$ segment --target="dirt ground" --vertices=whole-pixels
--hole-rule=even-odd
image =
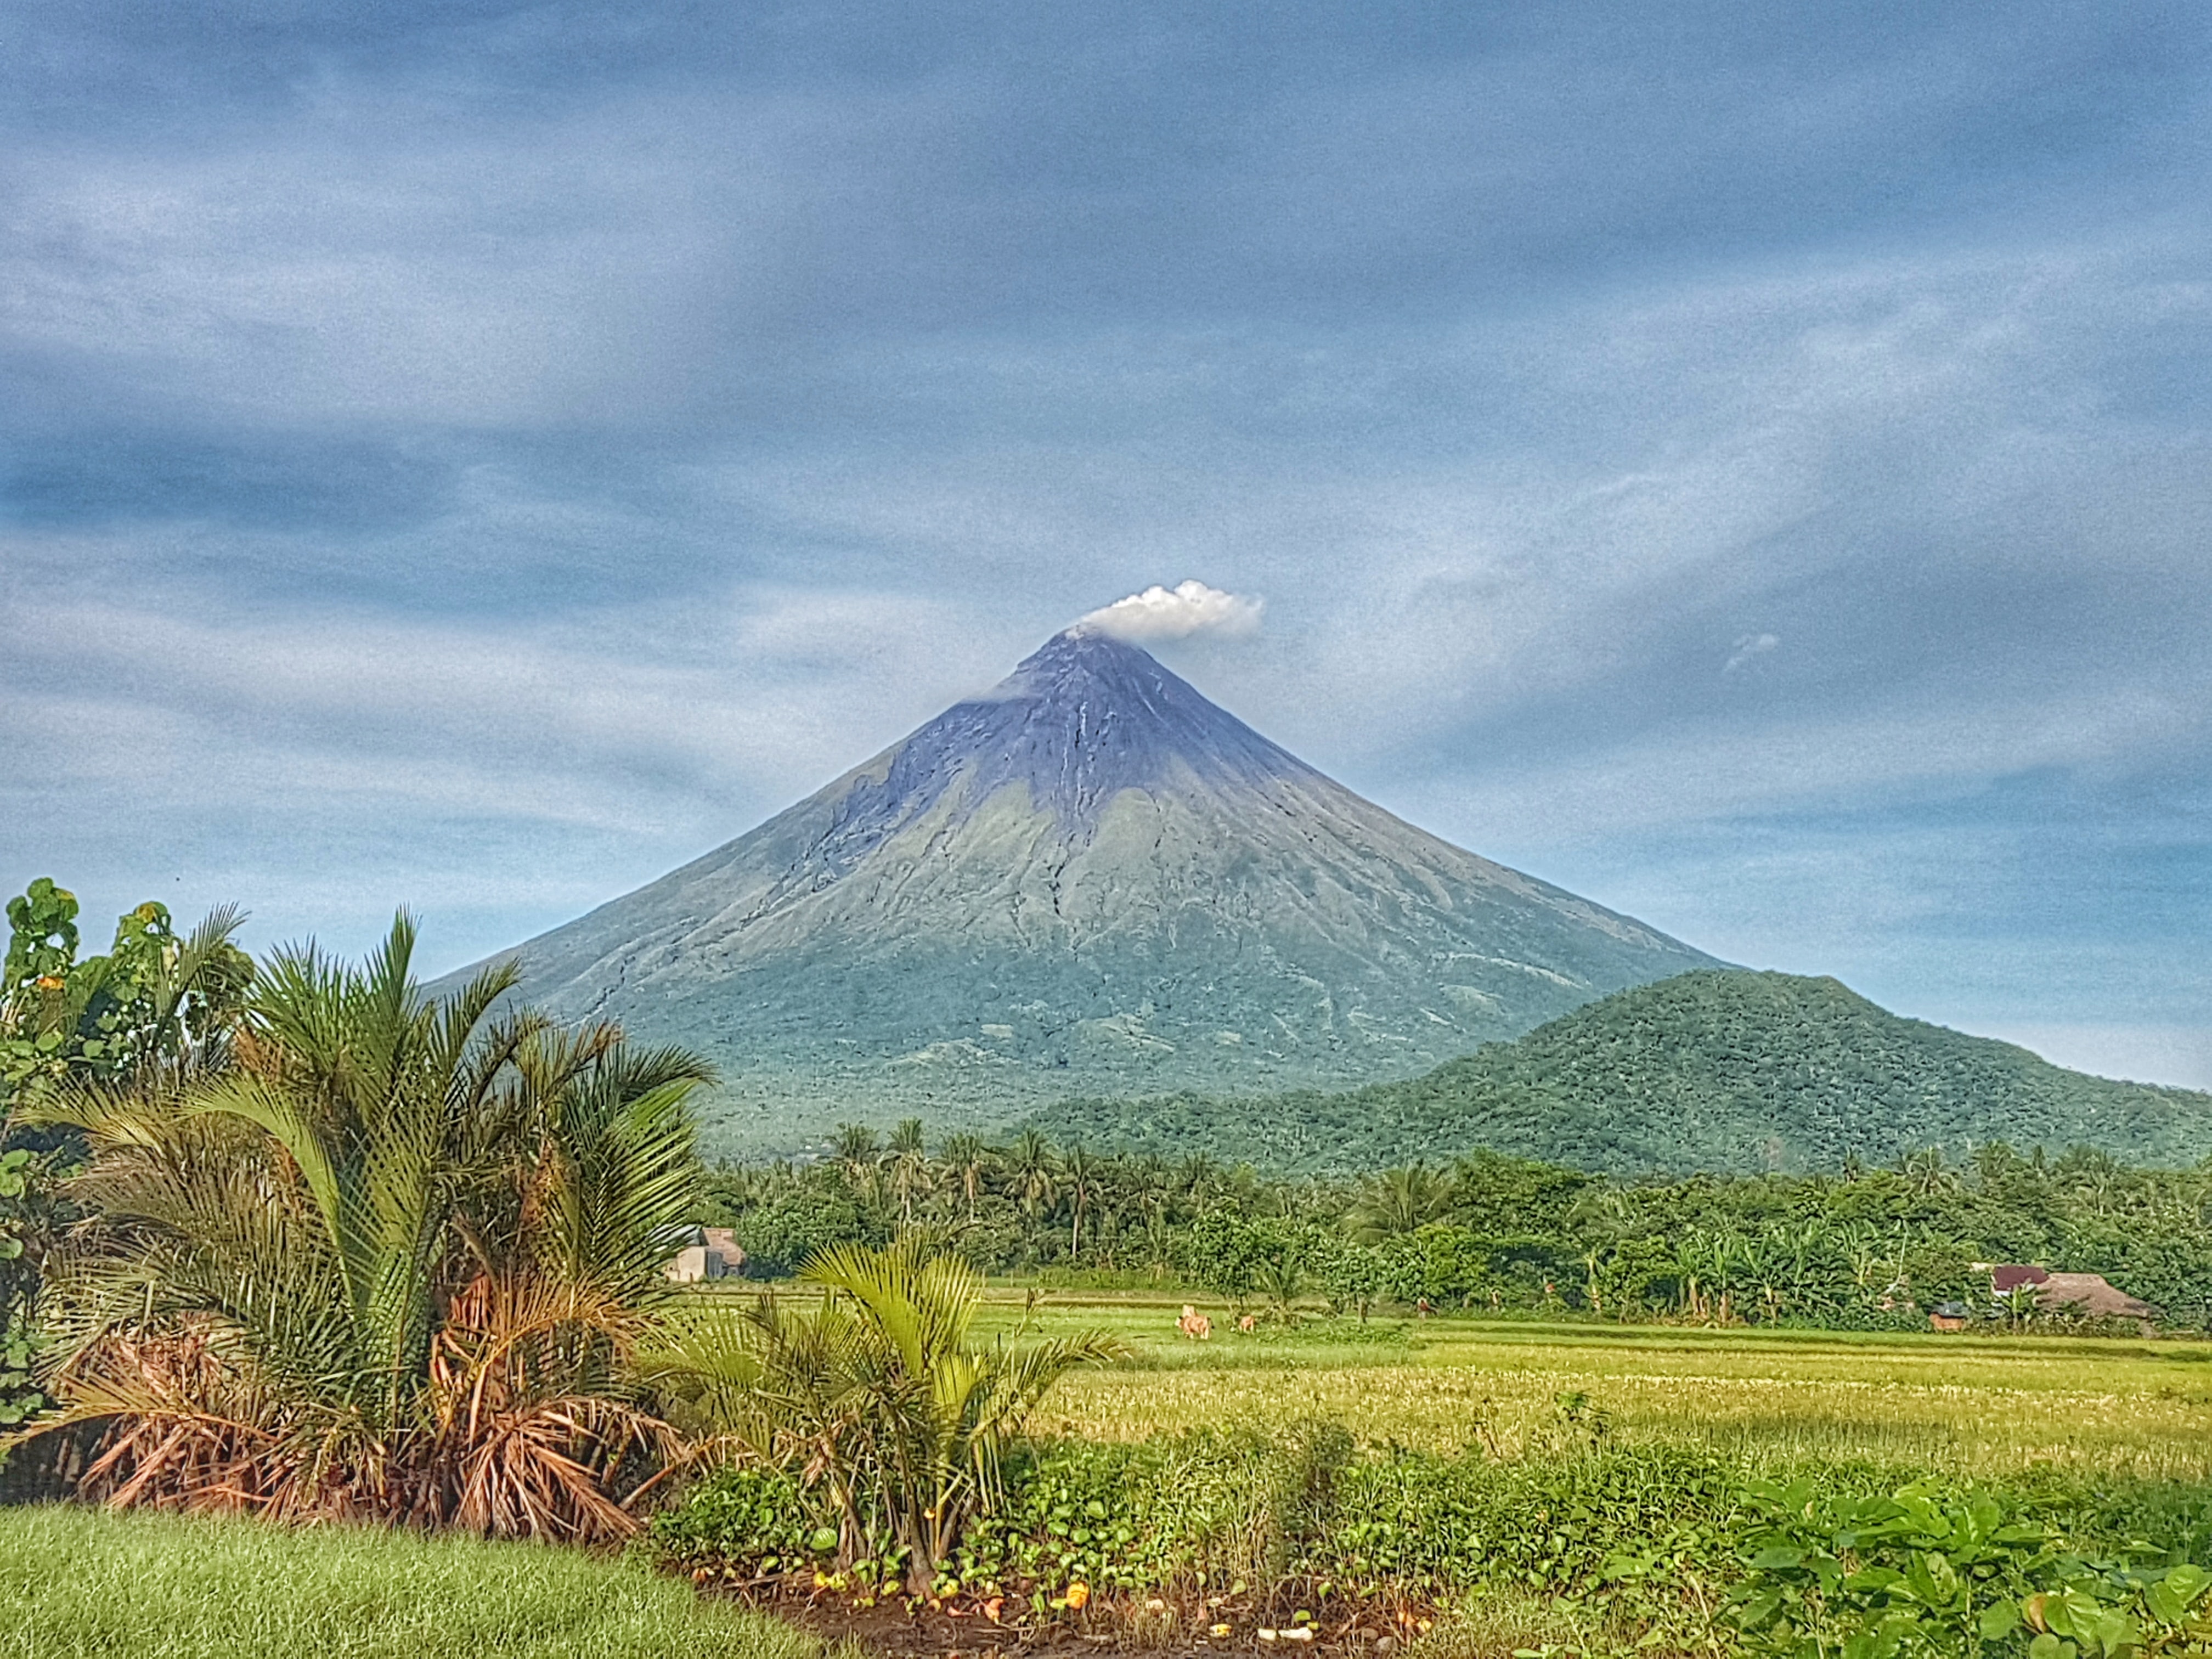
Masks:
[[[1048,1621],[997,1622],[978,1607],[915,1607],[894,1601],[863,1607],[842,1596],[815,1597],[793,1593],[735,1592],[737,1598],[831,1640],[851,1638],[871,1654],[898,1659],[1093,1659],[1100,1656],[1143,1654],[1149,1659],[1225,1659],[1225,1656],[1264,1655],[1282,1659],[1307,1655],[1386,1657],[1430,1624],[1428,1611],[1364,1607],[1306,1625],[1273,1620],[1247,1607],[1221,1605],[1172,1606],[1159,1600],[1103,1603]]]

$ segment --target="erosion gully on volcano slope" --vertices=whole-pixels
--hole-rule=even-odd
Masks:
[[[1077,1094],[1233,1093],[1361,1083],[1415,1073],[1492,1038],[1513,1036],[1604,993],[1715,963],[1643,924],[1431,836],[1343,787],[1231,716],[1134,645],[1081,628],[1055,635],[988,693],[956,704],[893,746],[744,836],[518,949],[528,997],[561,1016],[617,1018],[639,1037],[692,1045],[721,1066],[726,1081],[704,1112],[716,1151],[793,1150],[843,1118],[921,1115],[939,1127],[1005,1123],[1039,1103]]]

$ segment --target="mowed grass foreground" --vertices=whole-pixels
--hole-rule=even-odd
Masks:
[[[1314,1316],[1296,1328],[1238,1333],[1228,1310],[1210,1307],[1215,1334],[1204,1344],[1179,1338],[1173,1327],[1182,1297],[1063,1291],[1026,1310],[1021,1291],[994,1293],[993,1323],[1047,1332],[1109,1328],[1138,1350],[1133,1365],[1075,1373],[1051,1395],[1031,1429],[1040,1434],[1127,1441],[1218,1425],[1276,1426],[1301,1416],[1340,1420],[1366,1443],[1453,1454],[1474,1443],[1509,1457],[1557,1419],[1560,1395],[1583,1395],[1610,1416],[1612,1435],[1626,1442],[1707,1448],[1751,1467],[1853,1462],[1984,1480],[2044,1469],[2162,1481],[2212,1480],[2212,1344],[2184,1341],[1906,1335],[1468,1321],[1358,1321]]]
[[[135,1659],[825,1659],[825,1644],[771,1619],[700,1599],[688,1584],[572,1549],[343,1527],[287,1528],[247,1521],[48,1506],[0,1510],[0,1655],[9,1659],[70,1659],[94,1654]]]

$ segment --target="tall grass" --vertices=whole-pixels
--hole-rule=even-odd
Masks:
[[[289,1529],[252,1521],[47,1507],[0,1510],[0,1655],[8,1659],[72,1659],[97,1653],[160,1659],[826,1659],[823,1644],[769,1618],[701,1601],[688,1585],[573,1550],[349,1527]]]

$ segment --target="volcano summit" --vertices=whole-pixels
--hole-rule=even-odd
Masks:
[[[955,705],[882,754],[744,836],[518,949],[527,997],[561,1017],[612,1016],[641,1038],[692,1045],[724,1069],[708,1137],[723,1149],[795,1148],[842,1118],[921,1115],[938,1124],[993,1125],[1063,1096],[1346,1085],[1409,1075],[1622,988],[1717,963],[1639,923],[1428,836],[1343,787],[1225,713],[1137,647],[1080,626],[1052,638],[988,695]]]

